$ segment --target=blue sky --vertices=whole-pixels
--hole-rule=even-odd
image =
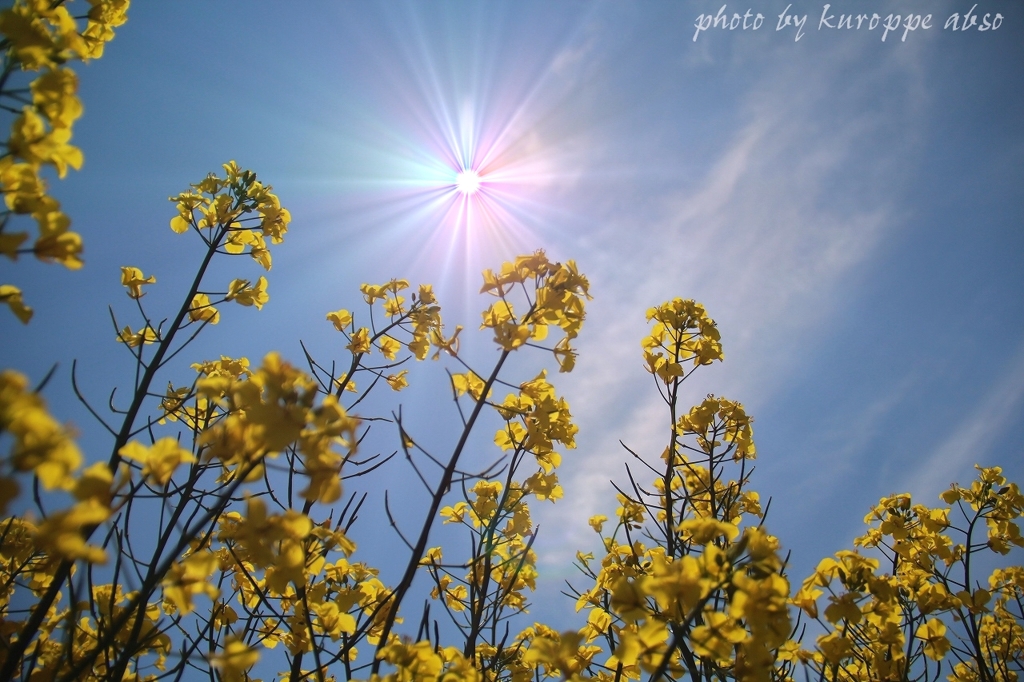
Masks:
[[[265,310],[231,310],[189,358],[264,353],[275,348],[299,362],[298,338],[327,355],[339,347],[325,312],[358,305],[357,285],[400,277],[436,284],[451,323],[474,327],[485,301],[477,296],[479,271],[515,254],[543,248],[555,259],[575,259],[591,280],[593,292],[576,372],[555,377],[582,431],[561,472],[566,497],[556,507],[535,506],[543,576],[535,616],[554,621],[569,607],[555,598],[576,548],[594,548],[586,517],[615,510],[609,478],[623,479],[623,442],[653,456],[663,448],[665,414],[639,354],[646,308],[673,297],[697,298],[720,324],[727,362],[694,375],[691,402],[711,392],[741,401],[754,416],[759,457],[754,488],[773,499],[768,526],[793,553],[793,575],[801,579],[823,555],[848,546],[869,506],[888,493],[908,491],[930,504],[952,480],[969,481],[974,462],[1003,466],[1013,481],[1024,476],[1024,7],[1010,0],[979,2],[973,14],[1002,14],[1002,25],[988,32],[943,29],[947,16],[972,10],[973,1],[864,0],[832,2],[828,13],[932,14],[932,27],[911,32],[819,29],[824,2],[793,2],[788,13],[808,16],[799,41],[792,26],[776,29],[788,2],[727,3],[726,13],[763,13],[760,29],[709,29],[693,39],[699,15],[718,12],[723,2],[639,2],[137,3],[102,59],[79,69],[85,115],[74,130],[86,165],[53,188],[86,243],[86,268],[74,273],[24,260],[6,270],[37,312],[27,329],[2,322],[8,363],[38,377],[61,362],[47,395],[57,413],[77,424],[85,444],[103,451],[101,435],[72,397],[68,379],[72,357],[100,404],[116,381],[127,384],[131,359],[114,342],[106,305],[128,318],[131,310],[119,284],[119,265],[136,265],[159,279],[146,303],[170,305],[199,258],[194,245],[171,233],[169,197],[233,158],[272,185],[294,218],[286,243],[276,250]],[[490,198],[457,215],[448,186],[459,163],[491,163]],[[402,395],[405,411],[426,426],[448,407],[426,388],[444,375],[439,367],[421,367],[420,387]],[[396,461],[377,480],[395,491],[413,487],[411,474]],[[365,550],[395,560],[365,515]],[[489,338],[467,337],[466,353],[487,359]],[[444,431],[425,432],[443,446]]]

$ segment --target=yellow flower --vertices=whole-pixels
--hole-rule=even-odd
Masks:
[[[145,277],[139,268],[128,266],[121,266],[121,284],[128,288],[128,295],[135,300],[140,298],[145,294],[142,290],[143,285],[151,284],[156,282],[155,276]]]
[[[719,536],[724,536],[730,541],[734,540],[739,534],[739,530],[735,525],[708,518],[689,519],[682,522],[677,526],[678,530],[697,544],[704,545],[712,541]]]
[[[121,448],[118,452],[122,457],[143,464],[142,475],[152,483],[158,486],[163,486],[168,483],[179,465],[196,461],[191,452],[181,447],[173,437],[166,437],[157,441],[151,447],[147,447],[136,441],[130,442]]]
[[[859,623],[862,617],[862,613],[856,601],[857,597],[857,593],[846,593],[839,597],[833,596],[830,597],[831,604],[825,610],[825,617],[831,624],[836,624],[843,620],[851,624],[855,624]]]
[[[454,334],[446,340],[438,328],[430,332],[431,342],[438,350],[432,358],[436,360],[440,356],[441,350],[456,358],[459,350],[459,335],[463,329],[462,325],[457,325]],[[414,352],[420,360],[424,358],[426,353],[424,349],[422,356],[414,350],[412,344],[410,344],[410,350]]]
[[[82,106],[80,101],[75,95],[77,88],[77,78],[74,72],[66,68],[56,68],[46,72],[31,83],[30,87],[34,104],[37,110],[41,112],[53,127],[69,128],[82,112]]]
[[[623,576],[618,578],[611,586],[611,605],[613,610],[627,622],[636,621],[647,617],[650,612],[647,602],[646,584],[650,582],[648,578],[642,577],[632,581]]]
[[[403,305],[405,298],[397,295],[392,298],[387,298],[385,302],[385,312],[388,316],[393,317],[401,315],[406,311]]]
[[[469,505],[465,502],[458,502],[453,506],[446,506],[440,510],[439,515],[445,518],[444,524],[453,523],[459,523],[463,522],[464,517],[467,511],[469,511]]]
[[[10,370],[0,372],[0,432],[5,431],[13,435],[14,441],[10,456],[16,470],[35,472],[46,491],[58,488],[70,489],[74,484],[71,474],[81,465],[81,454],[67,430],[50,415],[42,398],[28,389],[28,381],[25,376]]]
[[[482,394],[485,384],[484,380],[475,373],[470,371],[465,374],[451,374],[451,381],[457,395],[462,395],[468,392],[474,400],[479,400]],[[490,395],[490,390],[488,396]]]
[[[11,135],[8,143],[11,153],[36,167],[45,162],[55,167],[60,178],[65,177],[68,165],[76,170],[81,167],[83,156],[81,150],[68,143],[71,137],[70,129],[62,127],[55,128],[48,131],[42,118],[31,107],[24,107],[22,115],[12,124]]]
[[[353,353],[369,353],[371,349],[369,329],[363,327],[356,331],[351,338],[351,342],[346,347]]]
[[[23,3],[4,10],[0,15],[0,31],[11,44],[14,59],[22,64],[23,69],[34,70],[53,65],[55,56],[62,56],[53,37],[41,21],[33,15],[33,9]]]
[[[342,634],[353,634],[356,629],[356,622],[352,615],[341,611],[333,601],[312,606],[312,610],[316,613],[318,626],[336,642]]]
[[[28,163],[20,162],[15,162],[10,155],[0,160],[0,183],[2,187],[6,206],[14,212],[20,214],[28,214],[34,212],[45,195],[46,184],[39,176],[37,170]],[[13,258],[15,256],[4,250],[5,254]],[[4,236],[10,238],[9,234]]]
[[[386,380],[390,387],[395,391],[400,391],[409,385],[405,377],[409,370],[402,370],[396,374],[387,376]]]
[[[207,551],[192,554],[180,562],[175,563],[168,572],[163,582],[164,592],[164,598],[170,601],[181,614],[189,614],[193,609],[192,597],[199,594],[204,594],[211,599],[216,599],[220,594],[219,588],[207,581],[220,564],[216,554]]]
[[[138,332],[134,332],[127,326],[120,331],[117,338],[118,342],[125,343],[128,347],[132,348],[140,346],[144,344],[151,344],[157,341],[159,338],[155,330],[148,326]]]
[[[817,645],[829,663],[836,665],[840,664],[843,659],[849,656],[853,653],[853,647],[850,639],[836,632],[833,632],[827,635],[819,637],[817,641]]]
[[[326,319],[332,322],[337,330],[343,332],[352,324],[352,315],[348,310],[342,309],[327,314]]]
[[[291,220],[290,212],[281,206],[277,196],[267,192],[258,206],[258,210],[262,218],[261,229],[264,235],[271,237],[272,243],[277,244],[283,242],[283,236],[287,231],[287,227]],[[260,183],[254,183],[254,190]],[[268,186],[260,189],[272,189]]]
[[[61,211],[50,211],[42,213],[38,212],[33,213],[40,227],[40,236],[33,245],[33,252],[37,258],[46,261],[52,260],[60,263],[70,270],[76,270],[82,267],[83,262],[79,257],[83,249],[81,237],[78,233],[66,230],[70,220]]]
[[[105,505],[109,506],[111,499],[111,485],[113,481],[113,475],[107,465],[102,462],[96,462],[85,470],[76,482],[73,492],[76,499],[83,501],[91,498],[95,498]]]
[[[360,287],[360,291],[364,294],[364,300],[371,305],[378,299],[384,299],[386,295],[385,287],[367,284],[363,283]]]
[[[465,601],[468,597],[468,592],[465,585],[458,585],[453,588],[446,589],[444,596],[446,604],[452,611],[461,612],[466,610]]]
[[[259,652],[251,648],[235,636],[229,636],[226,640],[221,653],[211,656],[210,663],[220,671],[222,679],[226,682],[241,682],[245,677],[245,672],[259,661]]]
[[[264,276],[260,276],[255,286],[252,286],[248,280],[240,279],[235,279],[230,283],[228,292],[226,296],[226,300],[235,300],[240,304],[246,306],[254,306],[261,309],[265,303],[269,301],[269,296],[267,292],[268,281]]]
[[[916,636],[924,641],[924,654],[933,660],[940,661],[951,648],[950,641],[945,637],[946,627],[939,619],[931,619],[920,626],[916,632]]]
[[[431,304],[436,303],[435,295],[430,284],[423,284],[419,286],[419,300],[421,304]]]
[[[557,475],[553,473],[545,474],[541,471],[539,471],[525,480],[523,486],[524,490],[532,493],[540,500],[549,500],[554,501],[563,497],[563,489],[558,483]]]
[[[668,631],[664,623],[656,621],[649,621],[639,628],[633,627],[622,630],[621,639],[614,652],[613,661],[609,664],[616,665],[621,662],[625,666],[633,666],[639,661],[663,648],[668,635]]]
[[[13,312],[23,324],[27,324],[31,318],[33,314],[32,308],[24,304],[21,290],[14,285],[0,285],[0,302],[7,304]]]
[[[526,437],[526,429],[521,423],[514,421],[509,421],[504,428],[500,429],[496,432],[494,440],[495,444],[503,450],[507,450],[516,449],[522,446]]]
[[[69,510],[50,514],[38,527],[37,542],[40,547],[64,559],[73,560],[81,559],[91,563],[106,563],[106,553],[102,548],[92,545],[88,545],[82,534],[83,529],[104,522],[110,515],[110,509],[102,502],[93,497],[78,503]]]
[[[12,260],[17,260],[21,246],[28,238],[28,233],[24,232],[14,232],[10,233],[0,233],[0,254],[6,256]],[[6,194],[6,198],[10,198],[13,194]]]
[[[701,656],[709,657],[723,663],[727,662],[731,659],[734,646],[747,639],[747,633],[736,621],[724,613],[716,612],[705,613],[704,624],[693,629],[690,637],[694,648],[694,652]]]
[[[192,226],[191,217],[191,211],[187,211],[173,217],[170,222],[170,226],[173,231],[178,234],[183,234]],[[174,197],[171,198],[173,201]]]
[[[219,311],[211,304],[207,295],[202,293],[198,293],[193,298],[189,312],[189,317],[191,321],[201,321],[216,325],[219,321]]]
[[[398,341],[388,336],[383,336],[378,343],[382,355],[388,360],[395,360],[397,353],[401,348],[401,343]]]

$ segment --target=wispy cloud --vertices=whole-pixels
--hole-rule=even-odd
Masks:
[[[653,458],[664,448],[668,415],[640,362],[639,340],[644,332],[642,311],[671,296],[693,297],[704,302],[723,330],[727,361],[721,368],[708,368],[689,399],[695,401],[708,391],[731,396],[755,408],[768,403],[843,307],[843,289],[888,233],[899,225],[898,207],[878,198],[890,195],[899,181],[898,157],[905,149],[889,148],[881,158],[864,149],[862,140],[901,119],[865,106],[874,88],[913,71],[897,63],[885,63],[853,85],[855,106],[835,106],[834,63],[817,63],[783,64],[745,97],[746,119],[697,189],[669,194],[646,214],[613,212],[601,217],[612,225],[605,240],[595,243],[593,280],[602,297],[592,305],[578,373],[563,382],[578,421],[590,429],[579,437],[580,451],[567,458],[564,475],[567,498],[556,509],[539,508],[536,515],[545,529],[538,543],[546,569],[566,564],[575,548],[594,544],[586,517],[614,509],[614,493],[608,479],[624,480],[623,462],[628,456],[617,440]],[[851,196],[835,204],[837,184],[849,184]],[[864,417],[890,408],[896,397],[869,408]],[[641,232],[637,221],[647,221]]]
[[[976,463],[992,467],[991,455],[997,440],[1014,418],[1018,417],[1024,393],[1024,341],[1022,341],[1013,356],[1007,361],[1005,370],[972,411],[953,427],[940,444],[926,457],[922,458],[921,463],[909,478],[904,487],[911,490],[913,495],[923,500],[931,500],[972,465]],[[998,452],[1000,458],[1006,453]]]

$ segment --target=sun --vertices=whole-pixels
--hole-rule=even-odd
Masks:
[[[457,174],[455,182],[456,188],[462,193],[466,195],[471,195],[475,193],[480,189],[481,179],[479,175],[475,170],[469,169],[465,169]]]

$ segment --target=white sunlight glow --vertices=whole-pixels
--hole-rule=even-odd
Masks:
[[[368,227],[375,237],[389,242],[388,253],[405,272],[442,273],[429,275],[440,293],[450,284],[467,305],[475,306],[481,270],[536,250],[564,228],[573,215],[551,199],[554,187],[572,186],[580,171],[574,156],[576,140],[566,143],[564,131],[545,127],[558,104],[566,73],[551,66],[573,38],[565,26],[545,37],[552,45],[528,57],[502,43],[436,44],[445,23],[435,25],[434,14],[425,10],[410,18],[386,22],[396,45],[408,46],[380,64],[373,80],[387,86],[368,89],[366,102],[351,109],[342,106],[352,120],[336,136],[339,165],[335,175],[340,189],[338,211]],[[486,13],[466,18],[466,30],[484,31]],[[452,74],[442,54],[460,54],[467,50]]]
[[[469,169],[465,169],[457,174],[456,181],[456,186],[461,193],[468,195],[473,194],[479,190],[481,182],[481,178],[475,170]]]

